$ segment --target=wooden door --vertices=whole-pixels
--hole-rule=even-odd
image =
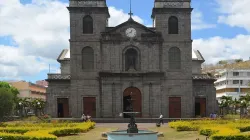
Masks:
[[[206,117],[206,98],[195,98],[195,115],[197,116]]]
[[[124,101],[123,102],[123,106],[124,108],[128,107],[126,106],[126,102],[125,100],[133,98],[131,99],[133,99],[132,104],[134,113],[135,112],[141,112],[135,116],[138,117],[142,117],[142,100],[141,93],[139,89],[135,87],[130,87],[126,89],[125,90],[123,96]]]
[[[69,102],[68,98],[59,98],[57,99],[57,103],[58,117],[61,118],[65,118],[69,117]]]
[[[200,112],[202,117],[206,117],[206,98],[200,98]]]
[[[169,118],[181,118],[181,97],[169,97]]]
[[[93,118],[97,117],[96,116],[96,98],[94,97],[84,97],[83,100],[83,109],[84,109],[83,111],[85,115],[89,115]]]

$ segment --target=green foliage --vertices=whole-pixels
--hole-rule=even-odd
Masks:
[[[219,64],[227,64],[227,61],[224,61],[222,60],[217,63]]]
[[[210,136],[218,132],[219,132],[219,130],[215,130],[207,128],[202,128],[204,129],[200,129],[199,134],[201,135]]]
[[[59,137],[60,136],[66,136],[80,133],[84,130],[82,130],[79,128],[61,128],[63,129],[58,129],[54,131],[53,131],[49,133]]]
[[[4,140],[55,140],[58,138],[54,137],[45,137],[47,136],[41,137],[31,136],[18,134],[4,133],[0,133],[0,137]]]
[[[245,134],[231,135],[221,135],[217,134],[219,135],[214,135],[212,136],[212,140],[250,140],[250,135],[245,135],[247,134],[243,135]]]
[[[243,59],[236,59],[235,61],[236,63],[243,62]]]
[[[7,116],[11,114],[13,109],[14,102],[13,98],[14,99],[13,95],[10,90],[8,90],[4,88],[0,88],[0,120],[5,116]]]
[[[4,128],[0,128],[0,132],[11,133],[23,134],[29,131],[30,130],[26,128],[22,128],[18,127],[20,128],[16,127],[18,128],[12,127],[10,128],[6,127]]]
[[[37,123],[17,122],[10,122],[6,123],[3,123],[5,127],[0,127],[0,138],[4,138],[8,140],[17,140],[15,139],[22,140],[54,140],[59,136],[66,136],[80,133],[84,133],[94,128],[95,124],[94,122],[76,123],[59,123],[55,122],[49,123]]]
[[[14,96],[15,98],[19,93],[19,91],[14,87],[9,84],[10,83],[0,81],[0,89],[4,88],[5,89],[10,90],[10,91]]]

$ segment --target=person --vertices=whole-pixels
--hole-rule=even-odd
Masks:
[[[91,116],[89,115],[87,115],[87,121],[91,121]]]
[[[211,113],[210,116],[211,120],[213,117],[213,113]]]
[[[119,117],[123,117],[123,113],[121,113],[120,112]]]
[[[217,118],[217,114],[215,113],[213,113],[212,118],[215,119]]]
[[[161,124],[163,125],[164,124],[163,121],[163,115],[161,113],[159,118],[160,120],[159,124],[163,123]]]
[[[82,114],[81,119],[84,123],[86,121],[86,117],[85,114]]]

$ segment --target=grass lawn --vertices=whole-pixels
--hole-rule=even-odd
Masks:
[[[166,124],[165,126],[158,128],[156,127],[148,128],[148,130],[151,130],[159,132],[163,132],[164,133],[164,137],[159,137],[158,140],[195,140],[198,138],[201,140],[205,140],[206,137],[204,136],[199,135],[198,132],[186,131],[182,132],[178,132],[175,130],[171,128],[169,128]],[[117,128],[113,127],[108,128],[104,127],[98,127],[86,133],[73,136],[61,137],[58,138],[58,140],[100,140],[102,132],[107,132],[117,130]]]

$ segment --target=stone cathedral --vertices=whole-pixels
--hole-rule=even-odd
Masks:
[[[49,84],[47,91],[47,100],[46,111],[53,117],[64,118],[79,117],[83,114],[90,115],[94,118],[118,118],[120,113],[129,111],[130,103],[128,99],[134,98],[133,105],[134,111],[141,113],[136,117],[149,118],[158,117],[161,113],[167,118],[187,118],[200,116],[205,117],[212,112],[216,111],[216,94],[213,82],[214,78],[206,74],[201,74],[201,64],[205,61],[201,54],[198,50],[192,50],[191,27],[191,0],[155,0],[152,11],[153,27],[147,27],[135,21],[131,16],[123,23],[115,27],[111,27],[107,24],[110,17],[108,8],[105,0],[70,0],[67,8],[70,16],[70,40],[69,38],[70,50],[66,49],[62,51],[57,60],[60,64],[61,68],[61,74],[55,74],[49,73],[47,80]]]

